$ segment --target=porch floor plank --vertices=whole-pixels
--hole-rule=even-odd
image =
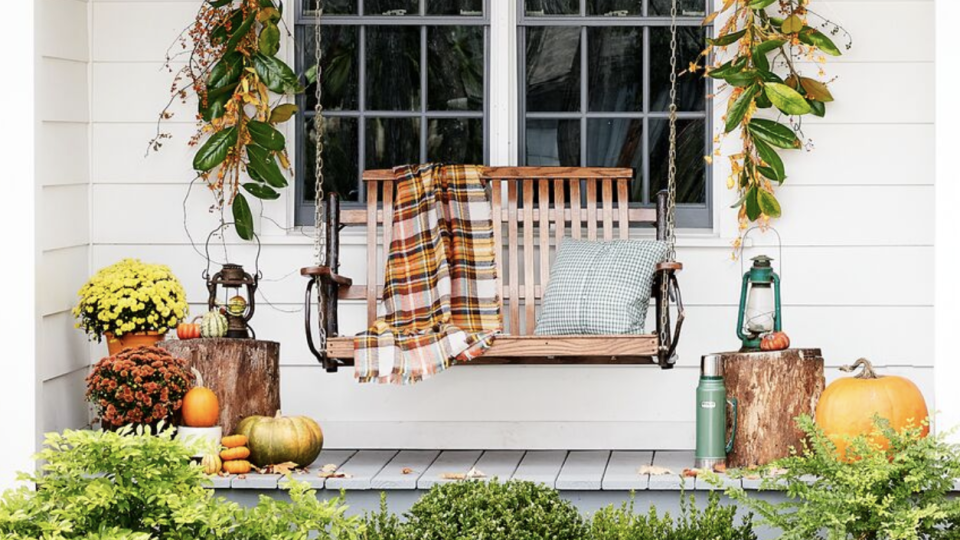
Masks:
[[[297,474],[293,475],[294,479],[308,483],[312,489],[323,489],[325,485],[325,479],[319,476],[324,465],[336,465],[338,468],[348,461],[352,456],[356,454],[356,450],[323,450],[314,463],[307,467],[309,474]],[[290,482],[285,476],[278,481],[278,487],[283,488]]]
[[[556,488],[562,490],[601,490],[602,481],[610,458],[610,451],[571,451],[567,456],[556,482]]]
[[[556,480],[566,459],[568,452],[561,450],[536,450],[527,452],[518,467],[513,477],[514,479],[541,483],[553,488],[556,484]]]
[[[613,451],[610,458],[601,486],[603,490],[645,490],[649,487],[650,474],[639,474],[639,469],[644,466],[650,466],[653,461],[653,451]]]
[[[502,482],[512,479],[519,465],[525,454],[525,451],[519,450],[496,450],[492,451],[485,451],[475,465],[476,469],[486,475],[486,479],[490,480],[495,479]]]
[[[437,458],[440,454],[440,450],[403,450],[394,457],[372,481],[372,489],[401,490],[412,490],[417,488],[417,481]]]
[[[481,456],[483,452],[478,450],[448,450],[442,452],[440,456],[436,459],[427,471],[417,480],[417,489],[429,489],[436,484],[457,481],[441,478],[445,474],[466,474],[474,466]]]
[[[326,489],[334,489],[365,490],[372,489],[372,480],[394,457],[399,452],[396,450],[360,450],[341,467],[340,471],[351,476],[342,478],[328,478],[325,484]]]
[[[695,478],[682,478],[683,469],[693,468],[694,458],[694,451],[655,451],[653,459],[653,466],[668,468],[672,474],[658,475],[650,475],[649,490],[679,490],[682,486],[689,490],[695,489]]]

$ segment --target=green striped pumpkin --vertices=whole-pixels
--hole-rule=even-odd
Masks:
[[[291,462],[303,467],[311,465],[317,458],[323,446],[323,436],[320,426],[313,420],[304,416],[285,417],[278,411],[275,417],[261,416],[252,416],[244,418],[236,427],[236,434],[245,435],[248,439],[248,446],[251,453],[249,460],[259,467]]]
[[[206,313],[202,318],[200,325],[200,329],[201,337],[208,338],[220,338],[226,335],[228,327],[227,318],[219,310],[215,309]]]

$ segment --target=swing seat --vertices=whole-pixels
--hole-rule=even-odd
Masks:
[[[481,176],[490,185],[495,244],[499,246],[496,263],[505,329],[486,353],[468,364],[656,364],[665,369],[672,368],[676,360],[675,352],[685,314],[675,273],[683,268],[679,262],[664,262],[657,266],[652,293],[655,306],[656,332],[642,335],[578,335],[543,336],[533,335],[540,301],[547,284],[556,247],[564,237],[611,240],[615,238],[627,239],[632,225],[654,229],[659,240],[666,240],[668,203],[666,190],[657,194],[657,209],[629,206],[629,187],[634,171],[626,168],[518,167],[486,167]],[[354,337],[338,336],[337,305],[341,299],[366,301],[367,325],[373,325],[383,288],[383,270],[390,244],[395,182],[392,170],[369,170],[363,174],[367,196],[365,209],[339,209],[335,194],[327,200],[327,259],[333,267],[303,267],[301,274],[310,278],[305,295],[305,322],[309,348],[329,372],[354,363]],[[366,285],[354,285],[352,279],[337,274],[338,231],[341,226],[366,225],[368,251]],[[314,347],[311,317],[314,290],[319,290],[319,302],[327,337],[323,351]],[[677,318],[671,329],[670,304],[675,302]],[[669,293],[664,297],[660,292],[665,281]],[[380,231],[383,239],[382,249],[376,248]]]

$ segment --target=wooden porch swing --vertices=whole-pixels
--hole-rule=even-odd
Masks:
[[[469,364],[656,364],[667,370],[677,362],[675,353],[685,315],[676,274],[683,266],[675,261],[674,238],[676,179],[676,28],[677,0],[672,1],[671,82],[667,189],[658,193],[656,208],[630,208],[629,187],[634,172],[628,168],[486,167],[481,175],[490,188],[498,273],[501,310],[508,322],[504,332],[482,356]],[[366,208],[341,210],[335,192],[324,197],[322,132],[317,134],[315,187],[315,265],[301,269],[301,275],[309,278],[305,294],[305,329],[309,349],[329,373],[354,363],[354,337],[339,336],[338,300],[366,300],[367,326],[374,324],[383,287],[380,262],[387,260],[392,236],[391,221],[396,186],[392,170],[365,170]],[[656,333],[637,335],[586,335],[534,336],[538,304],[546,290],[553,254],[565,236],[595,240],[628,239],[631,224],[655,226],[657,239],[668,243],[668,259],[656,267],[652,294],[656,308]],[[350,225],[367,226],[367,284],[355,286],[351,278],[339,275],[339,230]],[[317,23],[315,40],[317,64],[316,118],[322,118],[321,25]],[[671,325],[670,303],[677,307],[676,324]],[[382,249],[377,249],[379,228],[382,224]],[[316,300],[317,319],[314,324],[311,314]],[[314,340],[314,325],[320,340]]]

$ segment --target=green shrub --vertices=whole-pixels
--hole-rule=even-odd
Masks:
[[[729,488],[727,494],[759,515],[762,523],[782,531],[784,540],[807,540],[825,538],[832,540],[924,540],[960,538],[960,500],[950,497],[954,478],[960,477],[960,454],[957,447],[946,442],[942,435],[921,436],[920,428],[897,432],[884,420],[876,419],[877,431],[890,441],[889,448],[884,448],[862,436],[851,440],[849,462],[838,459],[835,446],[808,416],[797,418],[798,425],[808,436],[809,442],[790,457],[776,462],[764,471],[763,489],[784,490],[788,501],[776,504],[749,496],[742,488]],[[717,477],[706,477],[711,482],[718,484]]]
[[[214,496],[213,491],[204,487],[210,481],[190,458],[191,450],[173,438],[173,431],[169,430],[153,435],[142,427],[134,433],[128,427],[118,432],[70,431],[47,436],[44,449],[37,456],[42,465],[37,475],[22,475],[21,479],[36,484],[36,491],[25,486],[5,493],[0,500],[0,537],[15,539],[38,538],[51,539],[155,540],[219,539],[242,540],[359,538],[362,533],[362,519],[344,517],[345,507],[340,499],[320,502],[303,482],[291,482],[291,504],[263,497],[255,508],[248,509]]]
[[[587,529],[577,509],[570,503],[560,498],[556,490],[530,482],[512,481],[504,483],[497,482],[468,481],[436,485],[416,503],[406,515],[407,521],[402,523],[389,516],[383,503],[379,513],[367,516],[367,540],[451,540],[464,539],[503,540],[582,540],[586,537]]]
[[[589,540],[756,540],[751,523],[751,516],[745,516],[737,526],[736,521],[736,506],[720,506],[718,493],[711,492],[707,507],[701,511],[696,507],[694,497],[687,498],[681,494],[681,511],[679,517],[675,520],[667,513],[660,517],[652,506],[646,515],[635,514],[633,500],[617,508],[610,506],[600,510],[592,518]]]

